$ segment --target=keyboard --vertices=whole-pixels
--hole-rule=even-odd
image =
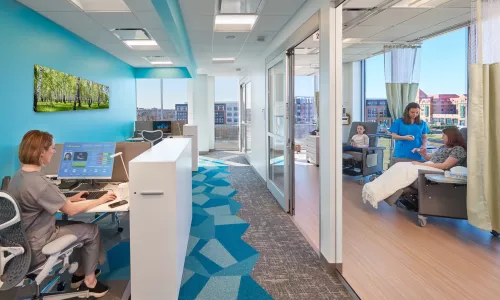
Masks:
[[[88,200],[93,200],[98,199],[104,195],[108,193],[108,191],[91,191],[87,193],[89,194],[83,195],[83,198],[85,198]],[[75,195],[80,192],[64,192],[63,194],[67,197],[71,197]]]

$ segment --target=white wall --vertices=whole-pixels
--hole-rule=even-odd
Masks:
[[[198,75],[197,77],[191,80],[188,85],[188,106],[189,112],[188,123],[194,125],[198,125],[198,149],[200,153],[205,153],[209,151],[210,141],[210,137],[214,137],[214,127],[213,118],[214,112],[213,77],[205,75]],[[211,108],[211,119],[210,116],[210,106]],[[208,93],[212,91],[212,95]]]
[[[346,112],[351,115],[351,121],[361,121],[362,100],[361,79],[361,62],[357,61],[359,62],[344,63],[342,67],[343,69],[343,80],[342,89],[343,99],[342,103],[344,108],[346,108]],[[347,142],[348,134],[350,129],[350,125],[342,125],[343,138],[343,142]]]
[[[265,59],[280,47],[297,30],[321,9],[320,21],[321,25],[320,36],[320,81],[319,85],[320,95],[320,162],[320,199],[321,229],[320,252],[329,263],[342,263],[342,176],[341,172],[342,164],[342,128],[341,124],[342,98],[342,6],[336,9],[331,6],[330,1],[322,0],[308,0],[289,21],[273,40],[267,50],[257,59],[251,69],[246,74],[252,83],[252,144],[251,163],[262,178],[266,180],[266,138],[267,140],[265,111],[266,105],[266,68]]]

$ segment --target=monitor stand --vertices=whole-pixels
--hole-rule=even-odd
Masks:
[[[94,180],[93,179],[88,182],[83,183],[83,182],[79,184],[80,185],[73,190],[75,191],[88,191],[99,190],[103,188],[104,186],[98,183]]]

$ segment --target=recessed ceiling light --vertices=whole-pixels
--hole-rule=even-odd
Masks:
[[[229,57],[225,58],[213,58],[212,61],[214,63],[233,63],[235,60],[236,59],[232,57]]]
[[[216,15],[215,22],[215,32],[250,32],[252,29],[259,15],[249,14],[220,14]]]
[[[104,0],[70,0],[71,2],[82,10],[88,12],[130,12],[129,7],[125,4],[123,0],[108,0],[102,1]]]
[[[117,37],[121,40],[152,40],[151,36],[147,31],[146,29],[142,28],[119,28],[115,29],[112,29],[111,32]]]
[[[225,37],[225,39],[232,40],[236,38],[234,35],[229,35]]]
[[[174,64],[170,61],[151,61],[153,62],[149,62],[153,65],[170,65]]]
[[[400,8],[434,8],[439,6],[449,1],[450,0],[402,0],[391,7]]]
[[[345,38],[344,40],[343,38],[343,43],[358,43],[362,41],[362,38]]]
[[[154,40],[125,40],[124,43],[130,46],[156,46],[157,44],[158,43]]]

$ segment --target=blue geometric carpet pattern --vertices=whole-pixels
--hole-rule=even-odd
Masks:
[[[221,161],[200,158],[200,163],[198,171],[193,173],[193,213],[191,229],[180,292],[179,299],[185,300],[189,299],[238,300],[255,299],[264,300],[272,298],[263,288],[252,279],[250,275],[259,257],[259,253],[241,238],[250,225],[236,215],[242,205],[231,198],[238,192],[232,188],[229,179],[229,167]]]

